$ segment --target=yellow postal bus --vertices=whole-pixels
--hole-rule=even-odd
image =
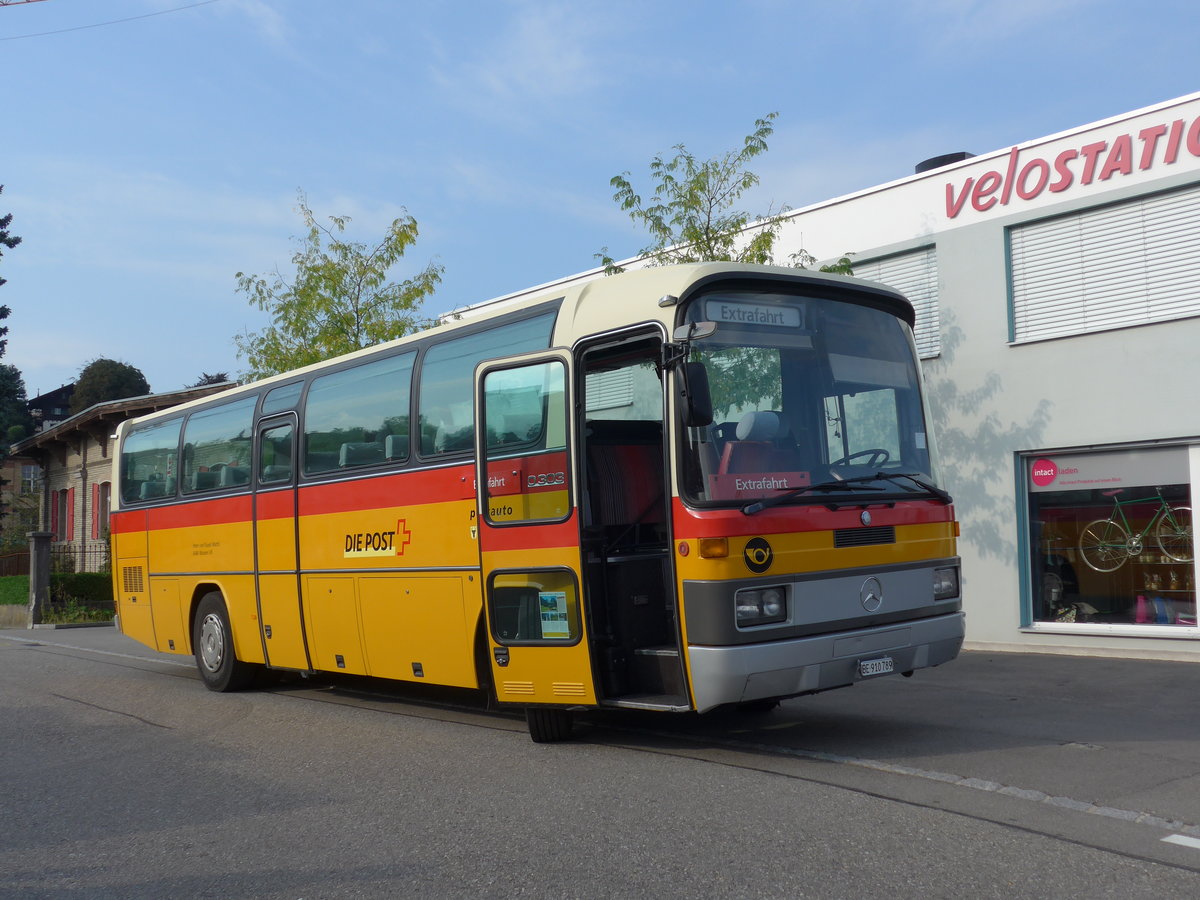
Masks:
[[[943,663],[957,656],[963,636],[955,521],[950,497],[941,485],[906,299],[881,285],[794,269],[704,264],[646,269],[565,288],[532,299],[486,304],[428,331],[124,423],[119,429],[111,530],[119,623],[124,634],[161,651],[194,655],[203,683],[217,692],[243,688],[262,668],[335,672],[480,689],[498,703],[524,707],[534,741],[565,739],[573,711],[599,706],[701,712],[729,704],[757,705]]]

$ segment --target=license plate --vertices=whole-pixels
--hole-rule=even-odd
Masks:
[[[858,668],[860,677],[868,677],[892,673],[894,670],[894,662],[892,658],[888,657],[876,659],[859,661]]]

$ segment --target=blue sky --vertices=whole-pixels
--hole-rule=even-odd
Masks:
[[[753,212],[805,205],[906,176],[920,159],[960,149],[984,153],[1200,90],[1196,52],[1200,8],[1189,2],[1082,0],[821,0],[534,2],[519,0],[45,0],[0,8],[0,185],[0,214],[11,212],[23,243],[0,259],[0,301],[13,309],[6,362],[20,368],[30,397],[72,380],[86,362],[103,355],[141,368],[155,392],[177,389],[207,373],[241,371],[232,337],[266,322],[236,290],[235,273],[286,272],[302,224],[295,210],[298,189],[318,216],[350,215],[349,237],[373,242],[403,207],[417,219],[422,234],[395,275],[402,278],[434,259],[446,268],[443,283],[424,311],[430,315],[589,269],[602,246],[621,259],[643,247],[645,237],[612,202],[609,178],[628,169],[643,186],[648,159],[680,142],[702,158],[735,148],[764,113],[780,113],[768,153],[753,166],[763,183],[743,205]]]

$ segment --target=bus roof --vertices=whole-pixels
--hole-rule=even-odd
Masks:
[[[670,332],[676,314],[675,303],[658,302],[669,297],[682,302],[697,290],[719,282],[742,283],[743,287],[755,282],[784,281],[823,290],[852,287],[873,297],[878,305],[912,325],[915,317],[911,304],[895,289],[863,279],[811,270],[724,262],[709,262],[643,268],[605,277],[573,278],[533,288],[460,310],[429,329],[253,382],[129,421],[154,421],[269,388],[357,358],[373,356],[390,349],[452,333],[554,302],[561,303],[554,333],[556,346],[571,345],[577,337],[613,330],[630,324],[658,321]]]

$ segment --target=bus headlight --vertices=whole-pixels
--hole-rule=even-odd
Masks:
[[[784,622],[788,617],[786,588],[779,586],[738,590],[735,595],[736,623],[738,627],[756,626]]]
[[[935,600],[943,600],[958,597],[960,592],[959,585],[959,572],[958,567],[937,568],[933,572],[933,594]]]

